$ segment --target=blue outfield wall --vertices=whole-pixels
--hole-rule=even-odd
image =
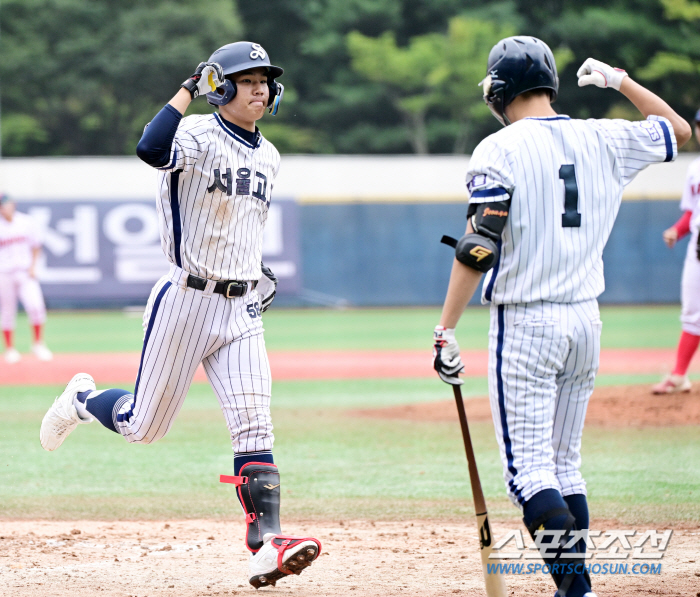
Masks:
[[[300,211],[300,236],[302,259],[302,276],[304,289],[342,299],[356,306],[385,305],[437,305],[444,301],[454,251],[439,242],[442,234],[460,237],[466,226],[466,203],[407,203],[403,204],[353,203],[349,204],[302,204]],[[624,201],[604,255],[606,290],[600,298],[600,303],[678,303],[680,299],[680,277],[687,244],[685,239],[671,250],[664,245],[661,238],[663,230],[673,224],[680,215],[678,201]]]

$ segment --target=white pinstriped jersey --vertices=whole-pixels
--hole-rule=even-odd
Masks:
[[[229,129],[217,114],[187,116],[181,120],[172,145],[169,164],[160,169],[157,206],[160,217],[161,245],[169,261],[189,273],[212,280],[258,280],[261,276],[262,239],[274,182],[280,166],[280,157],[276,148],[258,134],[255,147]]]
[[[487,137],[475,150],[470,161],[467,182],[472,202],[491,202],[511,198],[510,211],[500,244],[500,259],[484,280],[482,303],[515,304],[542,301],[573,303],[596,298],[604,289],[602,253],[618,212],[624,187],[632,181],[636,174],[650,164],[675,159],[677,150],[673,128],[666,119],[654,116],[638,123],[619,120],[573,120],[566,116],[523,119]]]
[[[690,224],[691,231],[696,232],[700,227],[700,157],[691,163],[688,169],[683,193],[680,206],[681,210],[692,212]]]
[[[16,211],[11,222],[0,216],[0,272],[26,271],[30,268],[33,260],[32,249],[40,247],[41,243],[36,224],[31,216]]]

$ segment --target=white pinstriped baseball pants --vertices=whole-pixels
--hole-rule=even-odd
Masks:
[[[601,324],[597,301],[591,300],[573,304],[540,302],[529,304],[492,306],[489,339],[489,391],[493,418],[503,466],[508,495],[519,507],[542,489],[555,488],[565,495],[586,494],[586,484],[579,470],[581,462],[580,449],[585,416],[599,364]]]
[[[220,403],[231,437],[234,453],[272,450],[274,440],[270,413],[271,376],[263,335],[262,319],[251,305],[260,301],[257,291],[253,290],[243,297],[227,299],[222,295],[213,293],[214,282],[209,281],[204,291],[186,287],[187,272],[171,264],[170,273],[161,278],[152,290],[143,319],[145,338],[134,395],[125,396],[117,405],[116,429],[131,443],[151,443],[166,436],[181,408],[197,367],[202,362],[209,380]]]
[[[0,273],[0,327],[4,330],[15,330],[17,307],[17,301],[20,299],[32,325],[43,325],[46,320],[46,310],[42,291],[39,282],[30,276],[27,270]]]

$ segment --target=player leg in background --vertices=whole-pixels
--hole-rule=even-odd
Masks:
[[[171,273],[161,278],[152,291],[144,316],[144,343],[134,392],[122,389],[96,390],[94,382],[88,374],[77,374],[49,411],[42,422],[41,437],[42,446],[48,450],[55,450],[80,423],[89,423],[95,418],[110,430],[120,434],[131,443],[151,443],[165,436],[179,412],[197,367],[205,355],[219,348],[226,340],[226,299],[220,295],[212,295],[213,282],[207,292],[186,288],[182,270],[173,267]]]
[[[235,321],[241,335],[206,358],[203,363],[209,380],[218,398],[230,432],[234,454],[234,477],[222,476],[222,480],[233,483],[237,489],[237,495],[247,518],[246,547],[251,553],[249,568],[249,582],[256,588],[273,585],[287,574],[299,574],[319,556],[321,543],[312,537],[293,537],[282,534],[279,516],[281,485],[280,476],[272,456],[274,438],[270,411],[271,379],[261,320],[256,309],[248,309],[245,304],[242,313]],[[259,300],[255,291],[244,303],[255,305]]]
[[[52,360],[53,356],[51,352],[45,344],[42,338],[43,327],[46,321],[46,309],[42,291],[39,282],[25,272],[18,272],[18,279],[19,297],[28,316],[29,321],[32,326],[33,338],[32,351],[39,360],[46,361]]]
[[[492,306],[489,348],[489,380],[491,407],[502,459],[508,495],[523,512],[523,522],[534,539],[539,530],[561,532],[560,540],[548,546],[542,556],[550,570],[560,596],[582,597],[590,591],[590,581],[585,573],[568,573],[583,561],[576,546],[565,548],[575,530],[576,520],[563,496],[557,476],[552,442],[554,413],[558,392],[557,381],[571,350],[567,329],[567,305],[551,303]],[[543,538],[541,552],[552,539]]]
[[[676,362],[672,373],[651,389],[654,394],[666,394],[690,391],[692,385],[687,375],[688,368],[700,342],[700,260],[696,257],[697,232],[691,236],[682,274],[681,291],[682,312],[681,313],[682,331],[677,350]]]
[[[17,288],[14,271],[5,273],[0,273],[0,321],[3,333],[5,348],[4,359],[9,364],[14,364],[21,360],[21,356],[14,346],[14,333],[17,309]]]

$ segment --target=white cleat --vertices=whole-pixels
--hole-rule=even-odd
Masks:
[[[43,342],[37,342],[33,344],[32,349],[33,354],[41,361],[51,361],[53,358],[53,354]]]
[[[262,547],[256,554],[252,554],[249,563],[249,583],[257,589],[266,586],[274,586],[276,582],[285,576],[293,574],[298,575],[317,558],[321,550],[321,545],[319,541],[313,538],[303,537],[295,537],[268,533],[263,537],[264,543]]]
[[[13,364],[18,363],[21,359],[21,355],[16,349],[12,347],[13,348],[8,348],[5,352],[4,357],[5,361],[9,364]]]
[[[692,384],[687,376],[688,375],[677,375],[669,374],[662,381],[652,387],[652,393],[658,395],[688,392],[692,389]]]
[[[92,377],[85,373],[79,373],[73,377],[62,394],[56,398],[53,404],[43,418],[40,431],[40,441],[43,448],[48,451],[52,451],[58,448],[69,434],[80,424],[92,423],[93,418],[83,419],[78,414],[74,402],[75,396],[79,392],[95,390],[96,386]]]

